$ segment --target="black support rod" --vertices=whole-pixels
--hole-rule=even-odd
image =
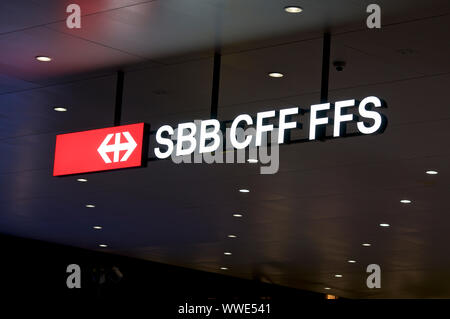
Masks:
[[[120,70],[117,73],[116,94],[115,106],[114,113],[114,126],[119,126],[121,123],[122,103],[123,94],[124,80],[124,72]]]
[[[330,59],[330,55],[331,37],[329,33],[325,31],[323,38],[323,44],[322,67],[321,88],[320,99],[321,103],[327,103],[328,101],[328,93],[329,77]]]
[[[221,55],[219,52],[215,52],[214,57],[213,79],[212,87],[211,104],[211,113],[210,118],[213,119],[217,119],[218,113],[219,90],[220,82],[220,77],[221,59]]]

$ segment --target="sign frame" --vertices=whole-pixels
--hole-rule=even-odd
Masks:
[[[59,177],[72,176],[93,174],[121,170],[138,169],[147,167],[148,163],[149,140],[150,130],[150,124],[144,122],[135,123],[125,124],[117,126],[112,126],[104,127],[81,131],[76,131],[59,134],[56,135],[55,141],[55,145],[53,153],[53,160],[52,177]],[[138,124],[143,124],[142,135],[142,147],[140,159],[140,165],[138,166],[123,167],[107,169],[96,170],[81,172],[67,173],[63,173],[55,172],[55,167],[57,152],[57,147],[56,143],[59,135],[73,134],[101,130],[118,128]],[[98,154],[99,158],[102,155]],[[106,138],[106,132],[105,135]]]

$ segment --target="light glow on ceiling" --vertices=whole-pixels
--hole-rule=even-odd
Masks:
[[[279,72],[271,72],[267,75],[269,75],[269,77],[274,78],[281,78],[285,75]]]
[[[304,10],[301,7],[297,6],[288,6],[284,8],[284,11],[288,13],[294,13],[292,14],[300,13]]]
[[[51,57],[45,56],[36,56],[35,59],[41,62],[49,62],[53,59]]]

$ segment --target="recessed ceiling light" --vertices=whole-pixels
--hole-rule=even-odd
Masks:
[[[231,234],[226,237],[230,238],[237,238],[237,236],[232,234]]]
[[[102,226],[93,226],[93,228],[98,230],[102,229]]]
[[[243,215],[238,213],[233,214],[234,217],[239,217],[237,218],[243,217]]]
[[[387,223],[380,223],[379,225],[382,227],[388,227],[391,225]]]
[[[339,274],[336,274],[335,277],[338,278],[342,278],[343,276]]]
[[[220,267],[221,270],[228,270],[228,268],[226,267]]]
[[[67,108],[61,107],[54,107],[53,110],[59,112],[66,112],[67,110]]]
[[[428,170],[427,172],[426,170],[426,174],[433,175],[439,174],[437,173],[439,172],[432,170]]]
[[[270,76],[268,77],[277,78],[281,78],[285,75],[284,74],[277,72],[272,72],[268,74]]]
[[[77,181],[80,182],[86,182],[89,180],[82,178],[78,178]]]
[[[244,193],[248,193],[251,192],[247,189],[239,189],[239,192]]]
[[[225,255],[229,256],[233,254],[230,252],[224,252],[224,256]]]
[[[91,204],[84,205],[88,208],[95,208],[95,205]]]
[[[37,56],[35,57],[36,59],[37,60],[41,62],[49,62],[53,59],[47,56]]]
[[[362,246],[366,247],[370,247],[372,245],[369,243],[363,243]]]
[[[250,163],[258,163],[258,160],[256,159],[248,159],[247,162]]]
[[[105,244],[99,244],[99,247],[105,248],[109,246]]]
[[[288,6],[284,8],[284,11],[288,13],[300,13],[304,10],[300,7],[296,6]]]
[[[328,287],[323,288],[326,290],[330,290],[332,288]]]
[[[356,263],[356,261],[354,260],[348,260],[348,263]]]
[[[408,204],[412,202],[412,201],[407,199],[403,199],[399,201],[402,203],[407,204]]]

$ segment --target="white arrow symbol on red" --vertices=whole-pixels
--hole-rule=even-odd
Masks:
[[[137,144],[131,135],[128,131],[120,133],[114,133],[108,134],[101,144],[97,150],[100,155],[105,163],[113,163],[107,153],[114,152],[113,157],[113,162],[119,162],[119,152],[125,150],[127,151],[120,160],[122,162],[127,161],[130,156],[134,150],[136,148]],[[126,138],[127,142],[125,143],[120,143],[120,139],[121,133]],[[115,143],[108,146],[108,144],[115,134]]]

